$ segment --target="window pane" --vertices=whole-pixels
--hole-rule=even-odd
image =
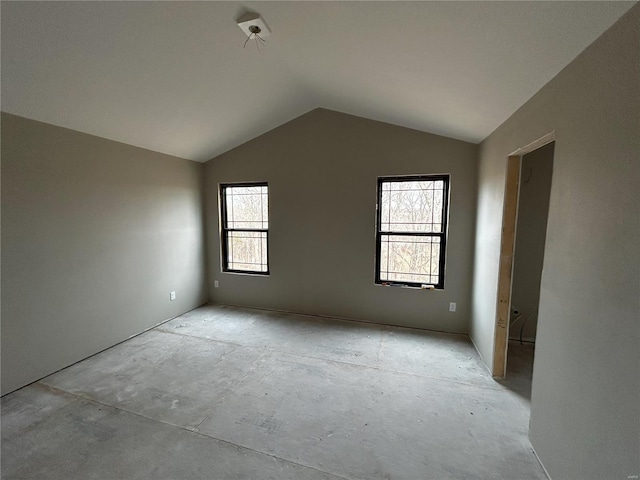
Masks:
[[[226,186],[225,191],[227,228],[236,229],[268,229],[268,186],[242,187]]]
[[[433,208],[434,214],[434,224],[438,225],[436,232],[441,232],[442,219],[443,207],[444,189],[435,190],[433,199],[434,209]]]
[[[428,236],[381,235],[380,272],[380,280],[391,282],[413,282],[423,284],[437,284],[439,280],[439,274],[440,238]]]
[[[267,272],[267,232],[228,232],[228,244],[227,259],[228,269],[233,270],[255,271],[260,272]]]
[[[381,222],[380,227],[380,232],[418,232],[427,233],[434,232],[441,233],[443,221],[442,214],[445,185],[443,181],[404,181],[382,182],[381,201],[379,206]]]

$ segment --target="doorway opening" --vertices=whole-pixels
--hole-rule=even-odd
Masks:
[[[555,136],[553,132],[508,156],[503,218],[493,365],[493,375],[499,378],[512,377],[523,379],[520,393],[529,398],[537,325],[541,282],[553,167]]]

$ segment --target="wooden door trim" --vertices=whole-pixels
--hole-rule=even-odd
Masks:
[[[506,374],[507,357],[509,330],[514,253],[515,249],[517,217],[522,156],[547,144],[555,141],[555,130],[516,150],[508,156],[507,161],[500,251],[497,301],[494,340],[494,347],[492,367],[492,373],[494,377],[503,378]]]

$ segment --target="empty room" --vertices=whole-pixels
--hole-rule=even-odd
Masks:
[[[630,1],[222,2],[1,1],[1,479],[383,479],[628,480],[640,478],[640,7]]]

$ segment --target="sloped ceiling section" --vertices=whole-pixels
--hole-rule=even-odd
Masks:
[[[206,161],[316,107],[321,107],[473,142],[481,141],[632,6],[634,2],[394,2],[2,2],[2,107],[3,111],[192,160]],[[234,21],[247,10],[259,12],[274,32],[260,54],[252,43],[243,48],[245,37]]]

